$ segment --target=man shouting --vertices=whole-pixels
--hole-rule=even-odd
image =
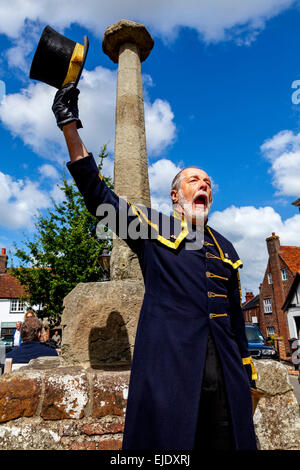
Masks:
[[[59,127],[63,130],[71,160],[67,165],[81,193],[90,212],[95,215],[101,204],[111,205],[120,221],[129,225],[134,222],[139,236],[131,236],[129,230],[125,241],[138,257],[145,283],[145,294],[137,329],[126,414],[123,449],[138,450],[183,450],[200,449],[207,450],[256,449],[256,444],[252,415],[250,386],[257,377],[249,354],[242,311],[238,270],[242,263],[231,243],[207,224],[212,198],[211,181],[207,173],[198,167],[184,168],[173,180],[171,194],[174,210],[170,217],[142,206],[137,206],[120,199],[104,182],[92,155],[88,153],[77,131],[81,124],[78,114],[78,90],[70,84],[57,92],[52,108]],[[121,232],[119,223],[114,228],[117,234]]]

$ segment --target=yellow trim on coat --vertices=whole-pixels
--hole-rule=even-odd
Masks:
[[[127,201],[127,203],[131,208],[133,212],[138,218],[141,224],[143,223],[143,221],[141,217],[142,211],[141,211],[133,204]]]
[[[222,260],[221,258],[217,256],[212,253],[208,252],[206,252],[206,257],[209,258]]]
[[[80,71],[83,60],[84,52],[84,46],[78,43],[76,43],[71,58],[66,76],[62,85],[62,87],[67,84],[71,82],[75,82],[77,78]]]
[[[218,317],[223,317],[227,316],[227,313],[221,314],[210,313],[209,316],[210,319]]]
[[[241,285],[239,273],[237,270],[237,275],[238,283],[240,298],[240,306],[242,306],[242,296]]]
[[[185,219],[184,214],[182,214],[181,226],[182,230],[181,232],[175,241],[173,242],[165,238],[158,234],[157,239],[159,241],[163,244],[173,249],[177,249],[177,248],[181,242],[187,235],[189,232],[187,227],[187,223]]]
[[[172,216],[175,218],[179,219],[180,221],[182,218],[182,213],[178,213],[180,212],[174,210],[171,215]]]
[[[249,364],[251,365],[252,375],[252,380],[256,381],[258,378],[257,372],[252,360],[252,358],[250,355],[249,357],[243,358],[242,359],[243,365],[247,365]]]
[[[179,235],[175,241],[173,242],[167,239],[158,233],[159,231],[158,225],[150,221],[142,211],[132,204],[130,204],[131,207],[133,211],[138,217],[141,222],[140,215],[144,220],[145,222],[156,230],[157,234],[157,240],[161,243],[173,249],[177,249],[177,248],[183,239],[187,236],[188,232],[187,223],[185,220],[184,214],[182,214],[181,219],[181,229],[182,229]]]
[[[208,292],[208,296],[209,298],[220,297],[227,298],[227,295],[223,294],[219,294],[209,291]]]
[[[243,264],[241,260],[240,259],[238,260],[234,263],[229,259],[225,258],[222,250],[216,240],[209,226],[206,226],[218,249],[220,254],[220,256],[223,262],[230,264],[235,269],[236,269]]]
[[[206,277],[209,278],[217,278],[228,281],[229,279],[229,278],[221,276],[215,274],[210,272],[206,272]]]

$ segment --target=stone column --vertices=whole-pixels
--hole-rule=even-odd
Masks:
[[[141,62],[147,58],[153,46],[154,42],[146,28],[141,24],[126,20],[122,20],[117,23],[108,27],[105,32],[102,45],[104,53],[108,55],[114,63],[118,63],[118,71],[115,142],[114,161],[114,189],[117,194],[131,202],[150,206],[150,194],[148,176],[144,115],[141,69]],[[110,271],[112,280],[131,279],[137,279],[142,277],[137,258],[127,246],[123,240],[116,239],[113,246]]]

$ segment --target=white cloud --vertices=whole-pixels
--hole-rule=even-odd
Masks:
[[[13,136],[21,138],[35,153],[50,160],[61,162],[65,161],[67,153],[62,132],[58,129],[51,109],[55,93],[55,89],[42,83],[31,83],[28,88],[24,88],[18,93],[7,95],[0,105],[0,119],[5,127],[10,130]],[[80,130],[80,134],[89,151],[98,155],[103,144],[107,144],[108,151],[113,152],[114,146],[115,118],[116,84],[117,72],[99,66],[92,71],[84,70],[79,86],[81,93],[79,97],[79,103],[80,117],[84,127]],[[173,120],[174,115],[168,102],[158,99],[151,103],[145,100],[145,111],[146,133],[148,153],[157,155],[173,142],[176,130]]]
[[[17,43],[16,45],[12,47],[7,50],[6,55],[9,67],[15,67],[21,69],[24,73],[28,74],[28,62],[26,61],[26,57],[29,52],[31,52],[31,46],[26,43]]]
[[[149,180],[151,195],[151,206],[155,209],[167,214],[169,214],[172,209],[171,196],[170,198],[171,183],[174,176],[182,169],[178,166],[177,166],[171,161],[167,159],[161,159],[150,165],[148,170],[149,174]]]
[[[299,246],[300,220],[300,213],[294,216],[285,220],[271,207],[264,207],[256,208],[251,206],[239,207],[232,206],[222,211],[217,211],[212,213],[209,219],[209,224],[232,242],[244,264],[244,268],[240,271],[242,284],[243,294],[247,291],[253,291],[256,295],[259,291],[259,285],[262,281],[264,275],[268,257],[267,249],[265,240],[274,232],[280,237],[280,243],[283,245],[294,245]]]
[[[171,161],[167,159],[162,159],[157,161],[149,166],[149,178],[151,190],[152,191],[161,195],[169,195],[170,193],[172,180],[175,176],[182,168],[178,166]]]
[[[6,50],[5,54],[9,68],[17,68],[21,70],[25,74],[27,79],[29,73],[30,63],[28,57],[36,46],[38,42],[41,33],[41,29],[39,25],[30,23],[26,21],[20,33],[17,37],[12,40],[12,46]],[[22,77],[19,73],[18,77],[22,79]]]
[[[51,108],[55,92],[53,88],[41,83],[35,84],[31,83],[27,88],[21,89],[20,93],[10,94],[6,95],[0,106],[0,119],[5,127],[9,129],[13,136],[21,138],[23,142],[37,153],[52,160],[62,161],[62,150],[64,143],[62,132],[57,128]]]
[[[42,177],[43,178],[52,180],[52,179],[56,180],[59,178],[59,174],[55,167],[53,165],[47,164],[45,164],[38,168],[38,170]]]
[[[11,176],[0,172],[0,225],[6,228],[13,229],[26,228],[30,230],[32,227],[33,217],[39,209],[43,209],[49,207],[50,201],[46,193],[41,190],[38,182],[33,182],[27,179],[23,180],[13,180]]]
[[[161,35],[166,38],[171,38],[175,36],[181,26],[193,28],[199,32],[206,42],[216,41],[238,37],[247,44],[255,39],[258,32],[263,29],[267,20],[275,16],[293,4],[294,0],[200,0],[170,0],[166,2],[159,0],[146,1],[136,0],[112,0],[108,2],[100,2],[96,0],[87,0],[83,3],[76,0],[70,0],[64,4],[58,0],[15,0],[11,2],[1,2],[0,7],[0,31],[10,37],[17,37],[21,32],[26,22],[50,24],[59,30],[69,27],[73,23],[77,23],[90,30],[98,36],[103,34],[104,29],[111,24],[123,18],[145,23],[153,33]]]
[[[285,130],[278,133],[270,139],[266,140],[261,147],[261,151],[264,157],[271,163],[272,183],[276,190],[276,195],[291,196],[299,197],[300,191],[300,133],[296,134],[289,130]]]
[[[158,155],[169,145],[173,144],[176,134],[176,127],[173,121],[174,115],[168,102],[160,99],[156,99],[153,104],[145,102],[145,124],[147,140],[147,150],[150,155]]]

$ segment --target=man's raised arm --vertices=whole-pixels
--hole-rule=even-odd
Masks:
[[[76,122],[72,122],[63,126],[63,131],[64,135],[68,149],[71,162],[75,161],[85,157],[89,155],[78,133],[77,129]]]
[[[132,210],[133,206],[123,199],[120,199],[106,184],[97,166],[92,154],[88,152],[79,135],[77,129],[83,127],[79,118],[78,105],[78,100],[79,90],[71,83],[58,91],[55,96],[52,108],[58,126],[63,132],[68,149],[71,161],[67,163],[67,167],[71,174],[81,194],[90,213],[95,216],[111,230],[123,238],[132,250],[136,253],[141,250],[142,243],[141,238],[135,236],[131,238],[129,235],[128,228],[131,222],[134,222],[135,231],[134,234],[142,232],[139,226],[141,221],[137,212]],[[148,231],[148,225],[145,225]]]
[[[83,127],[79,118],[78,105],[78,100],[79,90],[75,88],[73,83],[70,83],[58,91],[55,96],[52,108],[58,127],[63,131],[71,161],[76,161],[89,155],[78,133],[77,129]]]

